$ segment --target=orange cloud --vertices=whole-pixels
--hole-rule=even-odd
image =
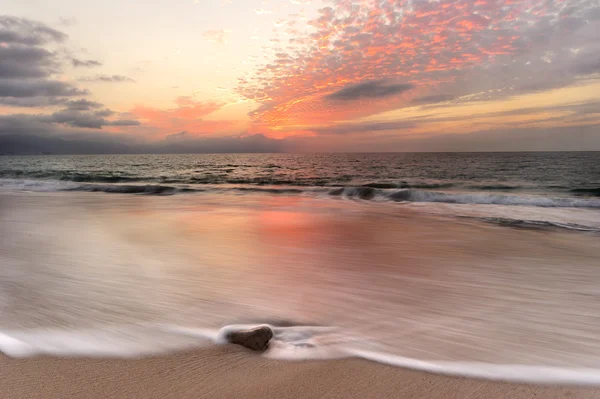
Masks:
[[[155,128],[159,131],[159,136],[163,137],[180,132],[187,132],[197,134],[210,134],[225,130],[235,125],[235,121],[223,120],[207,120],[203,118],[220,109],[225,105],[224,103],[195,101],[189,97],[178,97],[175,101],[178,107],[166,110],[142,106],[137,106],[131,110],[131,114],[141,121],[145,125]]]
[[[502,56],[523,54],[544,41],[545,15],[560,12],[564,5],[562,0],[535,2],[503,0],[440,0],[435,2],[395,0],[332,0],[332,6],[321,9],[318,17],[308,22],[310,30],[304,35],[294,28],[292,21],[288,23],[287,34],[293,37],[285,47],[279,38],[273,39],[272,60],[249,76],[239,80],[238,92],[244,97],[264,104],[251,115],[253,123],[251,130],[274,137],[284,137],[288,126],[345,121],[404,106],[417,97],[449,94],[441,92],[445,87],[456,87],[467,71],[511,62]],[[400,91],[393,95],[358,97],[353,101],[336,101],[334,93],[360,84],[386,79],[389,85],[412,85],[414,90]],[[551,27],[560,26],[557,19]]]

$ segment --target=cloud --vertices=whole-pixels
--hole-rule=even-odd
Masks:
[[[48,121],[54,123],[65,124],[74,127],[94,129],[100,129],[105,126],[136,126],[140,125],[139,121],[133,120],[119,120],[109,121],[95,113],[70,109],[67,109],[54,113],[49,117]]]
[[[399,138],[395,135],[371,137],[362,141],[348,140],[346,136],[332,135],[309,137],[292,137],[281,140],[271,139],[262,135],[237,135],[226,137],[206,137],[186,132],[179,132],[159,141],[142,141],[130,135],[106,134],[41,121],[39,116],[32,115],[0,116],[0,153],[37,154],[45,152],[60,154],[131,153],[145,154],[150,153],[229,153],[310,151],[344,152],[367,151],[373,152],[420,151],[529,151],[600,150],[600,124],[585,126],[557,126],[549,128],[485,129],[468,134],[438,134],[421,137],[412,136]]]
[[[86,127],[94,124],[93,120],[85,120],[79,116],[65,113],[50,117],[42,115],[0,115],[0,153],[29,154],[51,153],[62,154],[129,153],[190,153],[277,152],[284,151],[287,144],[279,140],[270,139],[260,135],[251,135],[241,134],[225,137],[205,137],[200,134],[180,132],[158,141],[143,141],[138,137],[116,133],[106,134],[97,129],[91,131]],[[133,124],[134,121],[119,120],[110,123],[119,126]],[[62,124],[54,122],[51,119],[63,120]]]
[[[213,42],[215,42],[221,44],[226,44],[227,42],[227,34],[229,31],[221,29],[219,30],[210,30],[203,32],[203,37],[207,40]]]
[[[95,60],[82,60],[75,58],[74,57],[71,61],[73,66],[77,68],[78,67],[84,67],[89,68],[103,66],[102,62]]]
[[[308,21],[310,29],[303,32],[294,28],[290,23],[300,21],[298,16],[280,30],[266,51],[269,60],[255,69],[252,74],[239,80],[238,93],[245,98],[262,104],[258,111],[252,114],[252,130],[276,137],[285,126],[309,125],[321,121],[340,122],[401,108],[469,96],[480,101],[493,100],[575,84],[583,76],[598,73],[600,46],[600,3],[590,0],[551,0],[536,2],[501,0],[440,0],[432,2],[424,0],[359,2],[347,0],[331,0],[328,7],[320,9],[316,17]],[[371,83],[380,81],[393,82],[397,85],[412,85],[410,90],[388,91]],[[361,102],[350,101],[361,97]]]
[[[34,80],[4,79],[0,79],[0,98],[5,97],[56,97],[79,96],[88,94],[88,91],[84,89],[79,89],[65,82],[52,80]]]
[[[350,85],[324,97],[327,99],[332,100],[352,101],[360,99],[370,99],[387,97],[399,94],[415,88],[415,85],[409,83],[401,84],[392,84],[383,80],[366,82]]]
[[[165,140],[148,145],[150,152],[167,153],[274,153],[284,151],[288,143],[277,140],[270,139],[262,135],[237,135],[225,137],[204,137],[188,133],[184,131],[166,137]]]
[[[140,122],[136,120],[124,120],[120,119],[118,120],[112,121],[108,121],[107,124],[109,126],[139,126]]]
[[[101,117],[108,117],[113,115],[117,112],[115,112],[109,109],[102,109],[104,110],[95,111],[92,113],[96,116]]]
[[[600,137],[597,133],[600,129],[600,124],[584,126],[559,126],[539,128],[508,128],[481,130],[470,134],[436,135],[421,138],[415,137],[400,141],[394,140],[397,144],[383,142],[378,147],[380,152],[384,148],[397,148],[402,147],[404,151],[437,151],[448,152],[507,151],[581,151],[600,150]]]
[[[9,134],[13,133],[28,134],[47,132],[61,132],[60,126],[64,126],[88,129],[101,129],[106,126],[137,126],[141,124],[138,120],[126,119],[107,120],[104,116],[110,116],[99,112],[93,112],[69,108],[66,108],[48,115],[40,114],[33,115],[29,114],[22,114],[0,115],[0,133]],[[115,114],[111,110],[110,115]]]
[[[57,61],[52,53],[44,49],[35,47],[25,47],[21,46],[15,47],[0,47],[0,78],[37,78],[46,77],[59,70]]]
[[[66,102],[68,97],[89,95],[88,90],[79,88],[65,80],[54,76],[62,72],[62,65],[64,61],[59,52],[46,49],[41,46],[61,44],[67,39],[66,35],[41,23],[26,19],[7,16],[0,16],[0,105],[16,107],[47,107],[60,105]]]
[[[66,102],[66,98],[54,97],[0,97],[0,105],[15,107],[30,108],[35,108],[48,107],[60,105],[64,104]]]
[[[136,142],[129,137],[118,135],[102,136],[86,134],[82,132],[75,133],[65,138],[59,136],[46,134],[45,136],[35,135],[19,135],[15,134],[3,135],[0,126],[0,153],[15,154],[39,154],[43,153],[64,154],[142,154],[157,153],[161,154],[188,153],[273,153],[285,151],[289,144],[278,140],[269,139],[261,135],[249,136],[237,136],[218,138],[182,138],[178,140],[164,140],[152,143],[142,143]]]
[[[59,43],[67,40],[67,35],[49,27],[41,23],[26,19],[8,16],[0,16],[0,43],[14,44],[30,46],[36,46],[51,43]]]
[[[255,9],[255,13],[258,15],[268,15],[273,14],[273,11],[268,10],[264,9]]]
[[[68,27],[69,26],[73,26],[77,24],[77,19],[73,17],[60,17],[59,20],[60,25]]]
[[[213,133],[230,128],[236,122],[224,120],[207,120],[205,117],[222,108],[226,104],[216,102],[196,101],[189,97],[179,97],[175,99],[177,107],[169,109],[162,109],[140,106],[135,107],[131,110],[131,114],[136,118],[144,121],[146,125],[154,127],[161,132],[161,136],[185,131],[199,133]]]
[[[82,111],[87,111],[93,109],[102,107],[102,104],[100,103],[84,99],[80,99],[78,100],[71,100],[66,102],[65,104],[67,109],[71,110]]]
[[[108,127],[113,127],[118,130],[131,126],[138,126],[141,122],[124,115],[115,116],[116,112],[103,108],[103,104],[83,98],[70,99],[90,94],[88,90],[78,87],[56,75],[62,72],[65,61],[63,53],[51,51],[41,46],[60,43],[66,40],[66,35],[35,21],[10,17],[0,17],[0,105],[6,106],[35,108],[50,107],[63,108],[50,114],[16,114],[0,116],[0,133],[25,135],[46,133],[67,135],[74,132],[83,133]],[[100,65],[99,61],[71,59],[72,66],[89,67]],[[116,75],[106,78],[111,81],[126,81],[130,79]]]
[[[415,98],[411,100],[412,105],[413,104],[431,104],[445,102],[454,100],[456,97],[453,95],[427,95],[429,96],[424,96]]]
[[[50,116],[50,121],[56,123],[65,124],[70,126],[77,127],[95,129],[100,129],[107,124],[105,120],[94,115],[90,113],[85,113],[80,111],[72,110],[63,110],[55,113]]]
[[[413,121],[393,121],[389,122],[377,122],[346,124],[338,124],[331,126],[307,129],[312,132],[324,134],[347,134],[382,131],[409,129],[414,128],[418,125]]]
[[[98,74],[98,75],[87,77],[81,77],[78,81],[89,82],[114,82],[119,83],[134,82],[136,81],[126,76],[118,75],[108,75]]]

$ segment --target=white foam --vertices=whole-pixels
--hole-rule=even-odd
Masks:
[[[42,180],[20,179],[10,179],[0,178],[0,190],[7,191],[20,191],[43,192],[51,192],[72,189],[78,186],[78,184],[73,182],[68,182],[52,180]]]
[[[482,379],[543,384],[582,385],[600,385],[600,369],[584,368],[551,367],[542,365],[500,364],[473,362],[423,360],[363,349],[368,343],[358,337],[349,336],[332,327],[303,326],[279,327],[266,324],[251,324],[229,325],[220,329],[194,328],[171,325],[148,325],[121,326],[96,329],[68,330],[46,329],[0,332],[0,351],[10,357],[20,358],[38,355],[97,357],[129,358],[168,352],[175,350],[202,346],[210,342],[220,344],[226,343],[226,335],[231,332],[266,326],[273,330],[274,336],[264,357],[285,360],[316,360],[355,357],[388,365],[433,373]],[[181,340],[182,336],[195,338],[193,340]]]
[[[483,379],[542,384],[579,385],[600,385],[600,369],[590,368],[576,368],[552,367],[537,365],[507,364],[498,364],[474,362],[427,361],[376,352],[349,348],[346,352],[350,355],[384,364],[433,373]]]
[[[4,333],[0,333],[0,352],[1,352],[10,357],[16,358],[20,358],[32,356],[38,354],[38,350],[34,347],[25,342],[24,342]]]
[[[524,196],[504,194],[472,193],[450,193],[408,189],[386,193],[384,198],[396,201],[445,203],[462,204],[477,204],[521,206],[544,207],[591,208],[600,208],[600,199],[592,198],[555,197],[555,198],[537,195]]]
[[[62,357],[106,357],[129,358],[169,352],[174,350],[206,345],[214,341],[210,338],[216,334],[207,329],[205,334],[196,336],[196,340],[182,339],[183,334],[174,334],[168,330],[152,325],[133,324],[129,325],[114,326],[74,330],[52,329],[37,329],[4,331],[0,332],[0,351],[8,356],[19,358],[40,355],[48,355]]]
[[[600,369],[583,368],[550,367],[541,365],[499,364],[476,362],[466,362],[423,360],[399,356],[370,350],[358,349],[368,344],[359,337],[349,336],[332,327],[305,326],[279,327],[266,324],[257,325],[246,324],[242,325],[230,325],[222,328],[213,338],[215,343],[226,343],[225,337],[227,333],[266,326],[273,330],[274,336],[264,356],[273,359],[298,361],[299,360],[322,360],[355,357],[388,365],[439,374],[494,380],[543,384],[582,385],[600,385]],[[207,330],[176,327],[171,330],[202,337],[207,337]]]

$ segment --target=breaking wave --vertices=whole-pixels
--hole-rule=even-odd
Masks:
[[[74,191],[97,192],[129,194],[167,195],[172,195],[178,193],[198,192],[203,190],[159,185],[91,185],[85,185],[62,189],[65,191]]]
[[[585,195],[596,196],[600,197],[600,187],[598,188],[583,188],[573,189],[569,191],[577,195]]]
[[[385,185],[379,185],[387,188],[374,188],[375,184],[369,185],[346,187],[327,187],[315,186],[311,187],[291,186],[227,185],[187,185],[175,184],[171,185],[155,184],[128,184],[112,183],[104,184],[94,183],[78,184],[74,182],[43,180],[0,179],[0,189],[31,191],[70,191],[99,192],[124,194],[167,195],[207,192],[223,192],[234,191],[239,192],[298,195],[303,194],[310,194],[314,195],[325,194],[330,197],[365,200],[401,202],[463,204],[480,204],[518,206],[549,207],[580,208],[600,208],[600,199],[589,195],[594,190],[586,190],[586,196],[556,197],[537,195],[521,195],[474,192],[446,192],[421,189],[392,189]]]
[[[564,207],[587,208],[600,208],[600,199],[590,198],[570,198],[538,196],[534,195],[527,196],[478,193],[449,193],[443,192],[408,189],[396,190],[379,190],[369,187],[346,187],[329,190],[330,196],[337,196],[367,200],[375,199],[399,202],[433,202],[455,204],[481,204],[504,205],[515,205],[541,207]]]
[[[563,223],[551,221],[539,220],[534,220],[516,219],[497,217],[484,217],[462,216],[457,217],[468,219],[475,219],[490,223],[508,227],[543,230],[552,229],[563,229],[581,232],[585,232],[600,233],[600,228],[599,228],[572,223]]]

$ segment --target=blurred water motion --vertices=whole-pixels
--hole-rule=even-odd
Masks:
[[[518,229],[471,219],[437,215],[420,207],[264,194],[201,194],[171,197],[123,196],[83,193],[10,193],[0,196],[0,324],[4,330],[36,331],[47,328],[71,330],[130,325],[162,325],[214,329],[238,322],[253,323],[282,320],[304,325],[334,326],[366,347],[387,353],[423,359],[588,367],[600,367],[600,298],[599,279],[600,241],[597,234],[560,229]],[[163,339],[148,334],[143,342],[150,347]],[[140,340],[131,334],[122,336],[121,345]],[[172,338],[170,346],[189,344],[189,340]]]

